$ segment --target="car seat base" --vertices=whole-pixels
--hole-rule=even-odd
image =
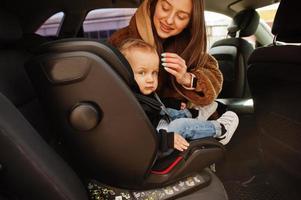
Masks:
[[[88,190],[91,200],[106,199],[111,200],[120,200],[124,199],[129,200],[143,200],[147,199],[160,200],[173,199],[180,196],[187,194],[205,187],[209,185],[211,180],[211,175],[206,171],[204,171],[181,179],[176,182],[165,187],[147,190],[127,190],[109,186],[101,183],[95,180],[90,181],[88,185]]]

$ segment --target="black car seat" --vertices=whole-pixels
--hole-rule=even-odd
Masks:
[[[233,19],[231,24],[228,27],[228,35],[232,38],[228,38],[217,41],[210,47],[209,53],[217,59],[221,72],[223,73],[224,81],[222,90],[218,98],[245,98],[249,97],[249,90],[246,76],[247,66],[247,61],[254,48],[249,42],[241,37],[247,37],[252,35],[256,32],[259,22],[259,16],[257,12],[253,9],[247,9],[249,10],[244,10],[236,14]]]
[[[74,172],[49,146],[44,140],[47,134],[43,131],[44,125],[41,115],[41,111],[33,88],[24,68],[24,64],[30,57],[30,53],[23,49],[19,48],[18,42],[22,36],[22,30],[17,18],[13,15],[0,9],[0,196],[6,199],[40,199],[51,200],[55,199],[60,200],[75,199],[82,200],[87,199],[87,193],[79,178]],[[32,125],[41,130],[41,134],[44,138],[41,137],[32,126]]]
[[[27,64],[27,70],[45,107],[47,107],[50,114],[57,123],[66,142],[67,149],[78,159],[75,165],[84,172],[89,172],[89,176],[115,186],[133,189],[153,188],[166,185],[187,176],[201,171],[206,167],[222,158],[224,149],[222,145],[212,138],[192,141],[188,150],[183,153],[175,152],[165,158],[157,159],[158,152],[156,134],[157,134],[130,89],[134,83],[133,74],[129,65],[123,56],[112,47],[104,43],[82,39],[67,39],[46,44],[38,50],[38,54],[32,61]]]
[[[1,193],[9,199],[25,199],[66,200],[70,199],[79,200],[86,200],[88,196],[85,188],[80,180],[73,170],[57,155],[34,129],[12,103],[4,96],[0,93],[0,165],[0,179]]]
[[[260,140],[266,163],[276,169],[283,169],[294,177],[301,178],[301,142],[300,138],[301,122],[301,108],[300,104],[301,94],[301,80],[300,76],[301,72],[301,26],[300,22],[301,14],[301,5],[299,1],[282,0],[277,11],[272,30],[272,32],[275,36],[273,45],[256,49],[251,55],[249,60],[248,79],[250,86],[251,93],[254,99],[254,104],[256,120],[260,131]]]

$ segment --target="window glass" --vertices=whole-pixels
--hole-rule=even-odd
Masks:
[[[106,39],[115,31],[124,27],[128,25],[131,18],[134,14],[137,8],[128,8],[122,9],[100,9],[94,10],[89,12],[83,24],[84,37],[88,38],[99,39]],[[224,15],[212,12],[205,11],[205,17],[207,29],[208,39],[208,48],[216,41],[220,39],[226,38],[227,34],[227,27],[230,22],[230,18]]]
[[[89,12],[83,24],[84,36],[84,37],[88,38],[101,39],[106,39],[115,31],[124,27],[128,25],[131,18],[134,14],[136,10],[136,8],[127,8],[123,9],[99,9]]]
[[[260,15],[260,19],[262,20],[266,23],[271,27],[272,27],[275,15],[279,5],[279,3],[276,3],[274,4],[260,8],[256,10],[259,14]]]
[[[63,22],[64,14],[63,12],[59,12],[47,19],[43,24],[36,32],[38,34],[44,36],[58,36],[59,30],[62,23]]]
[[[207,30],[207,47],[210,48],[213,43],[218,40],[226,38],[228,33],[227,28],[230,22],[231,22],[231,18],[225,15],[213,12],[205,11],[205,18]]]

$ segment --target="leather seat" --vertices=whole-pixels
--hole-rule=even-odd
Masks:
[[[67,39],[46,44],[39,49],[35,58],[27,64],[27,70],[43,103],[47,107],[49,112],[66,141],[65,147],[78,160],[73,164],[84,173],[88,173],[88,177],[93,177],[105,183],[115,186],[132,189],[141,189],[158,187],[170,184],[190,174],[200,172],[206,167],[222,158],[224,150],[222,145],[212,138],[193,141],[188,150],[183,153],[175,152],[165,158],[157,159],[158,153],[156,134],[157,134],[130,89],[134,84],[133,74],[129,65],[123,56],[112,47],[104,43],[82,39]]]
[[[63,200],[71,199],[78,200],[88,200],[85,188],[80,180],[73,170],[63,161],[59,155],[51,149],[48,145],[34,129],[12,103],[4,96],[0,93],[0,151],[1,179],[1,192],[5,190],[5,196],[10,197],[7,199],[37,199],[54,200],[52,199]]]
[[[228,38],[217,41],[210,47],[209,53],[216,58],[219,64],[219,67],[223,74],[224,78],[224,84],[221,92],[218,98],[245,98],[250,97],[248,85],[246,76],[247,66],[247,61],[254,48],[249,42],[241,37],[247,37],[252,35],[256,32],[259,22],[259,16],[257,12],[253,9],[248,10],[244,10],[236,14],[233,19],[231,24],[228,27],[228,35],[232,38]]]
[[[22,36],[22,29],[17,18],[13,15],[0,9],[0,171],[1,175],[0,180],[0,199],[26,199],[65,200],[69,199],[80,200],[88,199],[85,188],[76,174],[45,141],[46,137],[46,131],[42,131],[44,124],[34,90],[24,68],[24,64],[30,57],[30,53],[20,47],[18,42]],[[36,132],[38,128],[40,135]],[[35,125],[36,129],[31,125]]]
[[[278,9],[276,15],[272,29],[272,33],[275,35],[274,44],[270,46],[256,49],[252,54],[249,61],[248,78],[249,83],[254,102],[255,113],[257,124],[259,128],[260,140],[266,163],[274,168],[284,170],[294,177],[301,178],[301,142],[300,138],[301,122],[301,108],[300,104],[301,92],[301,80],[300,76],[301,72],[301,25],[299,21],[301,17],[301,7],[299,1],[281,1]]]

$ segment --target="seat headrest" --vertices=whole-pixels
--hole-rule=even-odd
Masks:
[[[301,15],[301,6],[300,1],[296,1],[282,0],[279,6],[275,17],[274,22],[272,29],[272,33],[277,36],[277,41],[301,43],[301,25],[300,21]]]
[[[253,35],[256,31],[259,23],[259,14],[253,9],[247,9],[249,10],[245,10],[241,11],[235,15],[231,23],[228,27],[228,33],[231,37],[235,37],[238,30],[239,31],[239,37],[245,37]]]
[[[83,51],[87,51],[95,54],[103,59],[110,64],[115,71],[125,82],[131,89],[135,92],[139,91],[139,88],[134,78],[134,75],[130,65],[126,59],[121,52],[107,42],[94,40],[83,38],[67,38],[69,39],[64,39],[50,42],[42,44],[39,48],[35,49],[36,53],[41,53],[41,54],[49,52],[62,52]]]
[[[5,44],[15,41],[21,38],[22,36],[22,30],[18,20],[16,16],[10,14],[2,10],[0,10],[0,43]]]

